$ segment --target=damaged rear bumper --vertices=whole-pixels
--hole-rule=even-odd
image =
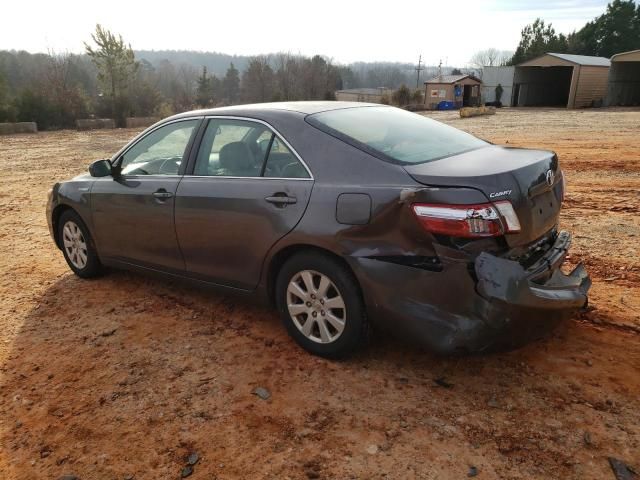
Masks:
[[[547,309],[555,310],[562,309],[577,309],[587,305],[587,294],[591,281],[583,265],[579,265],[567,276],[559,269],[567,254],[571,238],[569,233],[562,231],[558,236],[552,248],[530,268],[526,270],[517,262],[496,257],[487,253],[480,254],[475,261],[475,272],[478,279],[477,287],[478,293],[486,299],[524,308]]]
[[[525,270],[518,262],[483,253],[473,259],[457,251],[444,248],[439,249],[438,255],[443,266],[442,271],[437,272],[379,261],[371,258],[355,258],[353,266],[366,294],[369,311],[376,323],[395,333],[442,353],[461,351],[475,352],[516,347],[547,334],[562,321],[587,304],[587,292],[592,282],[583,266],[579,265],[567,276],[560,269],[570,244],[570,233],[560,232],[551,248],[534,264]]]

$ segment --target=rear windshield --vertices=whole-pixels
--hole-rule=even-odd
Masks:
[[[414,164],[427,162],[487,146],[488,143],[469,134],[418,114],[391,107],[379,106],[381,107],[358,107],[334,110],[313,114],[305,118],[310,124],[336,137],[381,159],[402,164]]]

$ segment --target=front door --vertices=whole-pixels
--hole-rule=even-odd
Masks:
[[[295,227],[305,210],[313,184],[309,171],[289,146],[265,125],[254,121],[216,118],[208,121],[195,162],[193,175],[185,175],[176,192],[176,231],[187,269],[193,276],[220,284],[243,289],[252,289],[257,285],[265,256],[273,244]]]
[[[91,205],[95,239],[101,256],[125,261],[149,267],[184,271],[184,264],[175,235],[174,216],[175,194],[181,178],[183,159],[187,154],[187,148],[200,120],[189,119],[167,124],[152,131],[134,144],[116,161],[120,163],[121,173],[113,177],[104,177],[96,180],[91,191]]]
[[[470,85],[464,85],[463,88],[463,106],[470,106],[472,105],[471,101],[472,95],[472,86]]]

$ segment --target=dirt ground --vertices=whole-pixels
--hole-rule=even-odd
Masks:
[[[461,120],[452,112],[432,116],[499,144],[556,149],[568,179],[568,196],[561,223],[575,234],[570,263],[585,262],[594,280],[590,311],[567,323],[549,339],[510,353],[458,358],[441,358],[378,334],[368,349],[346,362],[333,362],[306,355],[287,336],[274,312],[233,298],[123,272],[113,272],[98,280],[84,281],[73,276],[48,235],[44,212],[47,191],[54,182],[82,172],[91,160],[108,156],[135,134],[134,130],[82,132],[67,131],[0,137],[0,166],[3,176],[0,205],[0,479],[57,479],[66,474],[82,479],[179,479],[191,453],[199,454],[190,479],[274,478],[391,479],[462,479],[477,473],[477,478],[540,479],[614,479],[607,457],[617,458],[640,470],[640,111],[618,110],[571,111],[501,109],[496,116]],[[271,395],[266,401],[251,393],[257,387],[267,388]]]

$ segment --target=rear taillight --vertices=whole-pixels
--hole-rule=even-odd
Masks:
[[[507,233],[515,233],[520,231],[520,223],[511,203],[507,201],[470,205],[424,204],[412,204],[413,211],[421,224],[428,232],[450,236],[467,238],[482,237],[491,237],[500,236]]]
[[[562,188],[561,195],[561,203],[564,202],[564,201],[566,197],[566,179],[565,175],[563,171],[561,171],[561,181],[562,179],[561,186],[561,190]]]

